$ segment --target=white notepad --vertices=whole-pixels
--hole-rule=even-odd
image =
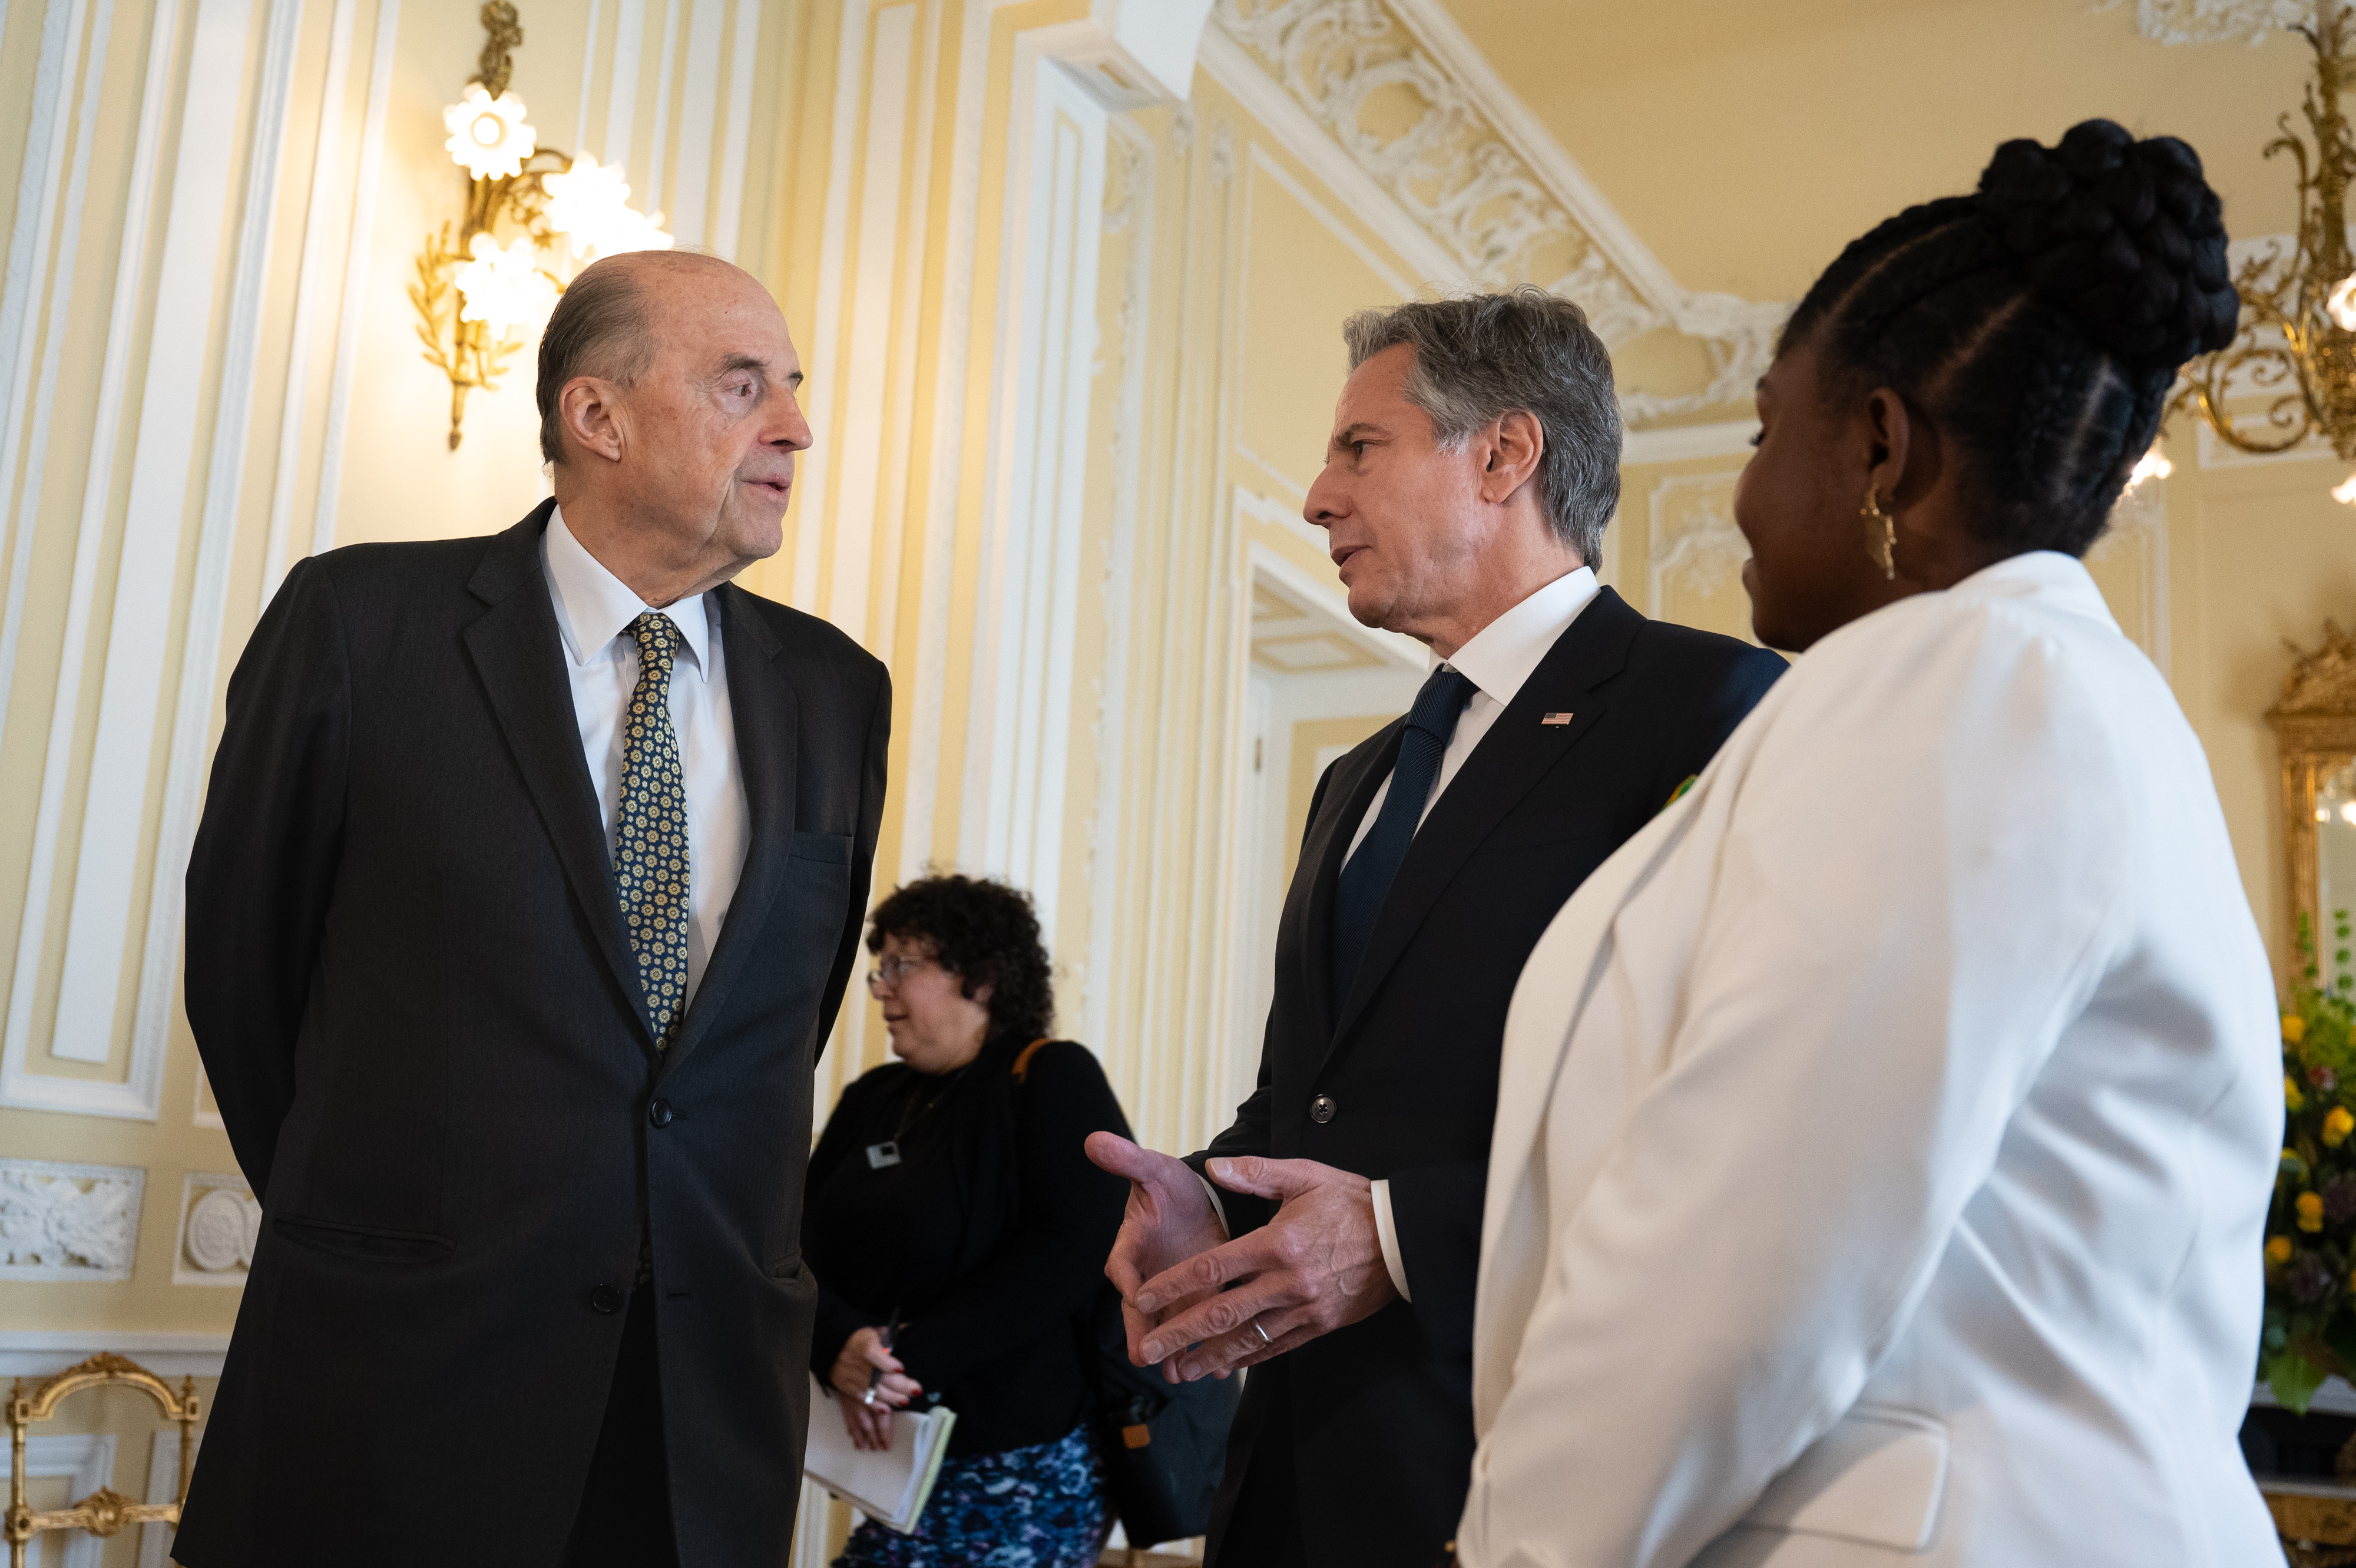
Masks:
[[[936,1483],[956,1416],[944,1407],[922,1412],[895,1412],[891,1424],[892,1443],[888,1451],[863,1451],[853,1447],[833,1392],[813,1376],[804,1477],[897,1532],[911,1532]]]

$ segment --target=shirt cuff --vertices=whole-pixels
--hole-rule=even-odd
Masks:
[[[1202,1185],[1223,1232],[1229,1240],[1233,1239],[1232,1228],[1226,1219],[1218,1188],[1206,1178],[1198,1175],[1198,1180]]]
[[[1371,1184],[1371,1194],[1377,1236],[1387,1271],[1400,1297],[1411,1303],[1411,1297],[1393,1217],[1387,1178],[1374,1180]]]

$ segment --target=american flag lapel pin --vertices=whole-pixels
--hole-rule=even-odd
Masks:
[[[1573,713],[1568,711],[1545,713],[1542,717],[1541,724],[1546,726],[1560,726],[1569,725],[1574,717]]]

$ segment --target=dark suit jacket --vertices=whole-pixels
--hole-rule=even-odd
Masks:
[[[1574,889],[1700,769],[1785,667],[1780,657],[1733,639],[1644,618],[1608,587],[1573,620],[1431,808],[1400,867],[1337,1018],[1330,985],[1335,881],[1354,832],[1398,757],[1402,718],[1337,760],[1320,781],[1278,933],[1274,993],[1258,1086],[1230,1127],[1189,1163],[1243,1153],[1312,1160],[1389,1182],[1393,1215],[1411,1297],[1254,1369],[1240,1406],[1214,1539],[1217,1568],[1261,1563],[1269,1546],[1219,1533],[1248,1470],[1258,1428],[1290,1429],[1308,1561],[1317,1568],[1437,1562],[1459,1522],[1473,1446],[1470,1397],[1472,1309],[1504,1024],[1515,984],[1537,940]],[[1275,1206],[1247,1195],[1222,1195],[1235,1234],[1266,1224]],[[1289,1423],[1269,1419],[1275,1400],[1288,1401]],[[1310,1114],[1320,1096],[1333,1102],[1324,1122]],[[1547,713],[1570,713],[1567,725],[1542,725]]]
[[[187,1011],[235,1151],[267,1215],[175,1551],[192,1568],[276,1568],[283,1564],[555,1563],[575,1515],[606,1401],[644,1234],[650,1237],[669,1481],[682,1568],[785,1562],[796,1509],[814,1288],[798,1253],[812,1074],[855,959],[884,789],[890,688],[883,666],[829,625],[730,585],[714,595],[751,825],[744,873],[678,1040],[658,1054],[623,928],[539,548],[547,506],[496,537],[346,548],[297,565],[259,625],[230,681],[226,725],[187,875]]]

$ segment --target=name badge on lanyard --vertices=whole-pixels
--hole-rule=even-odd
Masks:
[[[867,1146],[864,1153],[872,1169],[882,1169],[899,1165],[901,1160],[896,1139]]]

